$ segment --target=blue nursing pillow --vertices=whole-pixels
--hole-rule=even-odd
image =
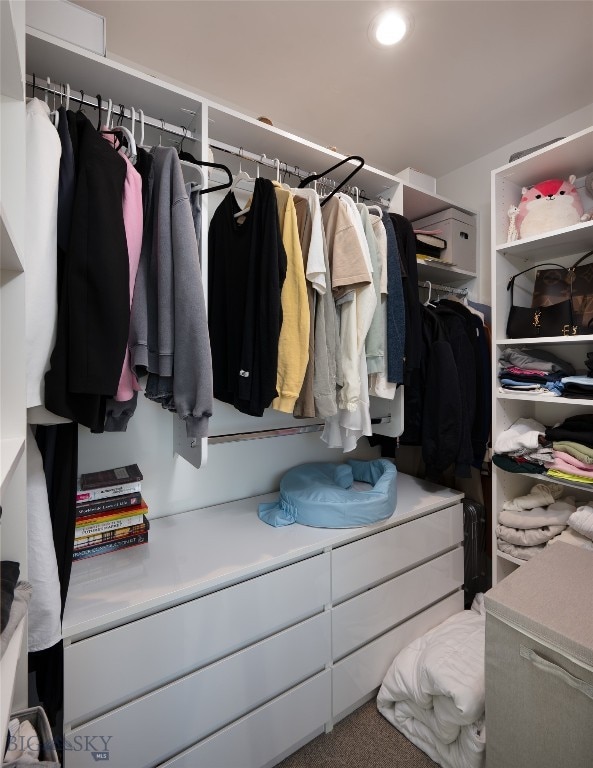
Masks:
[[[364,526],[390,517],[395,512],[397,495],[396,491],[397,469],[392,463],[384,459],[368,461],[350,460],[346,463],[310,463],[297,466],[285,473],[280,482],[280,498],[278,502],[260,504],[258,514],[261,520],[276,527],[289,525],[296,522],[307,526],[330,528],[347,528]],[[369,483],[373,487],[368,490],[354,490],[352,486],[354,481]]]

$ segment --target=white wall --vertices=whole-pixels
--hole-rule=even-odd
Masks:
[[[593,104],[568,115],[539,130],[518,139],[473,162],[466,165],[438,179],[437,186],[438,193],[478,211],[480,219],[480,241],[478,245],[478,273],[477,286],[472,289],[472,297],[482,302],[489,304],[491,300],[490,258],[490,197],[491,171],[508,163],[511,154],[558,138],[568,136],[593,125]],[[505,119],[502,112],[501,120]]]

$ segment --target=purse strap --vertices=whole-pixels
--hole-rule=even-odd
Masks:
[[[514,304],[513,292],[515,279],[521,275],[534,269],[537,269],[543,267],[555,267],[569,273],[569,269],[562,265],[551,263],[541,264],[535,265],[513,275],[509,280],[507,286],[507,290],[511,292],[510,296],[511,298],[511,305]],[[572,281],[569,281],[570,297],[572,301]],[[593,254],[592,250],[590,254],[586,254],[586,256]],[[572,267],[574,269],[579,262]],[[584,255],[581,260],[586,257]]]
[[[592,250],[587,253],[578,259],[572,266],[569,271],[571,270],[575,270],[578,265],[588,257],[592,255],[593,255],[593,250]]]

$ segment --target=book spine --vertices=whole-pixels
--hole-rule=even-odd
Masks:
[[[141,504],[142,498],[140,493],[132,493],[121,496],[118,496],[102,500],[87,502],[88,503],[77,504],[76,511],[77,517],[82,517],[127,507],[137,506]]]
[[[75,539],[74,544],[74,551],[78,551],[87,547],[101,544],[110,541],[117,541],[139,533],[143,533],[149,531],[149,526],[148,521],[140,524],[136,524],[132,526],[115,530],[108,531]]]
[[[88,490],[84,491],[80,489],[77,490],[76,503],[81,503],[119,496],[132,493],[139,493],[141,490],[141,481],[114,485],[102,488]]]
[[[112,469],[88,473],[83,473],[80,477],[80,488],[83,490],[88,490],[107,487],[117,484],[141,481],[144,478],[137,464],[133,464]]]
[[[147,504],[143,503],[135,507],[125,508],[77,518],[76,521],[76,527],[91,525],[108,522],[115,520],[127,519],[137,515],[146,515],[148,512]]]
[[[128,528],[132,526],[142,524],[145,519],[143,514],[138,514],[132,516],[108,520],[94,524],[82,525],[77,525],[75,529],[75,541],[80,538],[103,533],[109,531],[114,531],[121,528]]]
[[[73,552],[73,561],[75,561],[94,556],[109,553],[141,544],[148,541],[148,533],[144,532],[120,539],[84,548]]]

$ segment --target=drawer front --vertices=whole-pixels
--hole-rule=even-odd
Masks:
[[[331,713],[331,672],[327,670],[271,702],[168,762],[162,764],[159,768],[260,768],[274,763],[276,759],[320,732],[324,724],[329,721]]]
[[[390,666],[398,652],[408,644],[442,622],[447,618],[463,610],[463,592],[459,591],[429,608],[373,641],[336,664],[332,671],[332,714],[335,721],[342,713],[346,714],[367,695],[380,686]]]
[[[463,570],[464,564],[463,549],[460,547],[422,565],[343,603],[332,610],[332,634],[333,658],[338,659],[376,637],[400,622],[460,587],[463,583]]]
[[[369,586],[415,565],[428,558],[446,550],[463,541],[463,509],[461,504],[457,504],[370,536],[339,548],[332,552],[332,601],[336,601],[365,589]]]
[[[65,688],[64,722],[74,726],[182,676],[318,612],[329,602],[329,553],[325,553],[189,602],[67,646],[64,651]]]
[[[111,737],[108,745],[110,764],[124,768],[146,768],[157,765],[299,683],[324,669],[330,659],[330,615],[326,612],[162,688],[72,731],[66,738],[73,744],[88,743],[87,737],[102,735]],[[86,768],[96,763],[90,751],[66,751],[65,768]]]

